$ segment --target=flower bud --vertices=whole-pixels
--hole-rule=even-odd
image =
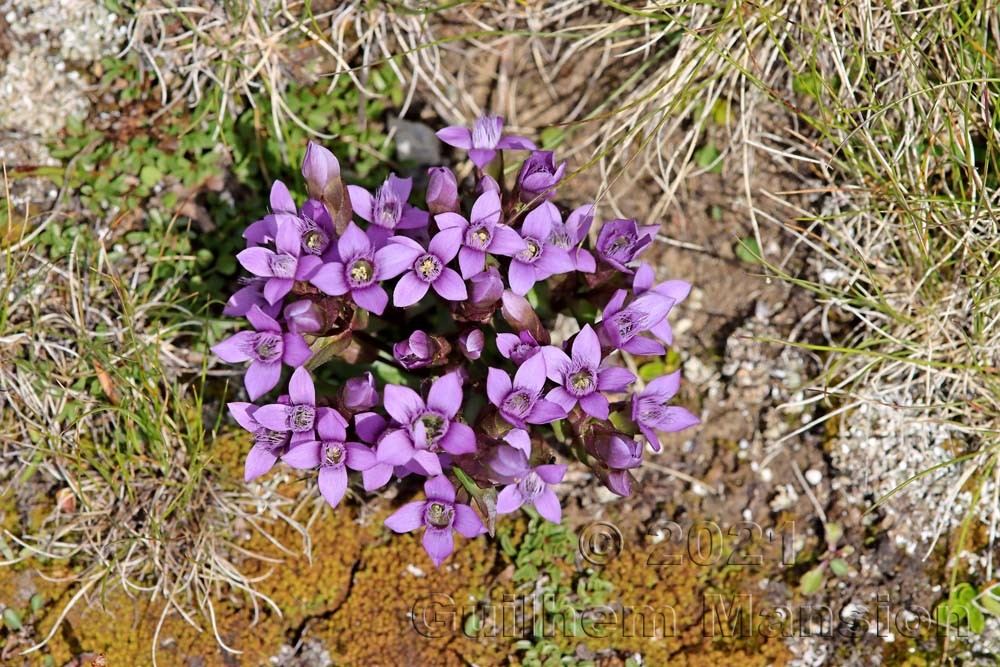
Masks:
[[[543,199],[550,199],[555,193],[555,188],[562,179],[565,171],[565,161],[556,167],[552,151],[533,151],[530,157],[525,160],[518,175],[517,184],[520,199],[524,202],[529,202],[539,197]]]
[[[606,429],[596,429],[585,438],[585,446],[588,452],[596,457],[610,468],[615,470],[630,469],[640,466],[642,462],[643,443],[620,432]]]
[[[307,184],[310,197],[321,200],[329,182],[340,178],[340,167],[338,161],[331,151],[314,142],[310,141],[307,147],[301,170]]]
[[[465,357],[471,360],[475,360],[479,359],[485,344],[484,333],[479,329],[473,329],[461,335],[458,341],[458,345],[459,349]]]
[[[427,191],[426,202],[431,215],[436,215],[443,212],[460,212],[458,189],[456,177],[450,169],[443,167],[435,167],[428,170],[429,180]]]
[[[474,305],[479,307],[491,305],[500,299],[503,294],[504,287],[502,278],[495,266],[490,266],[486,270],[475,275],[470,278],[470,302]]]
[[[366,371],[362,375],[349,379],[341,388],[341,403],[348,411],[355,412],[363,411],[378,405],[379,399],[374,378],[371,372]]]
[[[627,497],[631,495],[633,479],[631,473],[627,470],[603,469],[597,471],[597,475],[608,489],[614,493],[623,497]]]
[[[539,344],[548,344],[550,339],[548,331],[544,328],[537,314],[525,298],[506,289],[502,296],[502,314],[505,320],[517,331],[529,331]]]
[[[314,333],[322,329],[322,316],[319,309],[314,302],[308,299],[301,299],[286,306],[283,313],[288,330],[294,333]]]
[[[477,184],[475,194],[478,196],[488,191],[492,191],[502,195],[502,192],[498,182],[491,176],[487,174],[484,174]]]
[[[395,358],[405,369],[410,370],[426,366],[430,364],[434,356],[434,346],[430,336],[420,330],[415,330],[407,340],[396,343],[393,348],[393,354]]]

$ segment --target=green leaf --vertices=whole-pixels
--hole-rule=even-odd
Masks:
[[[969,582],[964,582],[957,585],[948,598],[964,603],[969,603],[977,597],[978,591]]]
[[[968,621],[970,630],[975,633],[981,633],[985,626],[985,618],[981,611],[977,607],[970,605],[966,607],[968,615]]]
[[[640,378],[647,382],[651,381],[666,374],[664,361],[660,360],[655,360],[645,364],[639,368],[639,374]]]
[[[8,607],[3,612],[3,619],[8,628],[14,631],[22,630],[23,625],[19,613],[12,608]]]
[[[32,595],[29,602],[32,612],[36,613],[40,611],[44,605],[44,599],[41,594],[35,593],[37,594]]]
[[[481,627],[481,621],[477,614],[473,613],[466,617],[463,627],[465,635],[469,637],[476,637]]]
[[[724,162],[720,159],[721,153],[712,143],[709,143],[696,151],[694,155],[696,163],[699,167],[707,169],[712,173],[721,173]]]
[[[938,623],[942,625],[951,624],[957,624],[966,618],[967,614],[966,609],[964,605],[953,605],[946,602],[942,602],[935,608],[935,616]]]
[[[825,527],[827,545],[833,548],[843,535],[843,529],[839,524],[833,523],[828,523]]]
[[[739,241],[735,248],[735,255],[742,261],[748,263],[755,264],[760,262],[761,254],[758,243],[754,237],[746,237]]]
[[[830,561],[830,568],[834,575],[839,577],[843,577],[847,575],[849,571],[849,566],[847,562],[839,557]]]
[[[996,616],[1000,616],[1000,585],[996,585],[984,591],[979,600],[979,604],[988,612]]]
[[[816,592],[822,587],[824,580],[824,575],[822,567],[817,567],[805,573],[800,581],[800,592],[805,595],[810,595]]]

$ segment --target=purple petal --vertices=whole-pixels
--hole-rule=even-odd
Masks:
[[[454,487],[447,477],[440,475],[428,479],[424,484],[424,488],[425,494],[428,500],[436,500],[453,503],[455,499],[455,491]]]
[[[434,291],[438,293],[441,297],[449,301],[463,301],[468,298],[468,293],[464,282],[459,274],[452,269],[445,267],[439,276],[432,284]]]
[[[561,482],[567,470],[567,464],[548,464],[535,467],[534,471],[542,480],[548,484],[556,484]]]
[[[659,343],[651,339],[641,336],[636,336],[626,343],[621,349],[638,356],[656,356],[665,354],[665,348]]]
[[[627,294],[626,290],[617,290],[616,292],[605,306],[602,313],[602,319],[607,320],[615,314],[619,312],[624,304]]]
[[[498,333],[496,339],[496,344],[498,349],[502,356],[509,359],[512,352],[516,346],[520,344],[520,339],[516,334],[506,333]]]
[[[597,334],[588,323],[575,337],[572,346],[572,355],[574,360],[579,361],[583,361],[594,367],[598,366],[601,361],[601,347]]]
[[[293,214],[297,213],[295,204],[287,187],[280,181],[276,180],[273,184],[270,193],[270,208],[275,212],[289,213]]]
[[[359,307],[376,315],[382,315],[388,302],[388,296],[385,290],[379,284],[373,284],[366,287],[352,290],[351,294],[354,301]]]
[[[408,434],[403,429],[397,429],[384,436],[379,442],[377,446],[376,458],[377,462],[395,465],[403,465],[409,462],[415,454],[415,450]]]
[[[301,252],[301,235],[299,231],[298,220],[293,216],[281,216],[278,220],[278,228],[275,244],[279,253],[297,258]]]
[[[469,220],[473,223],[485,222],[495,224],[499,222],[501,216],[502,208],[499,194],[490,190],[488,190],[479,196],[473,205]]]
[[[282,359],[284,363],[292,367],[298,367],[305,363],[312,355],[311,350],[301,334],[293,333],[287,333],[283,335],[283,354]]]
[[[410,532],[424,525],[423,515],[426,503],[422,501],[406,503],[394,513],[385,519],[384,525],[396,533],[403,533]]]
[[[248,368],[245,375],[244,383],[250,398],[253,402],[270,391],[277,385],[280,378],[282,363],[278,361],[268,363],[255,361]]]
[[[672,373],[662,376],[656,378],[647,384],[645,389],[642,395],[656,394],[659,398],[661,402],[665,402],[672,398],[678,391],[680,387],[681,377],[681,372],[678,370]]]
[[[585,273],[594,273],[596,270],[596,262],[592,254],[586,250],[577,248],[570,251],[570,255],[578,271]]]
[[[459,214],[450,212],[445,212],[434,216],[439,230],[443,230],[451,228],[460,228],[463,232],[469,227],[469,223],[464,217]]]
[[[470,149],[472,144],[471,132],[468,128],[457,126],[449,126],[437,131],[436,136],[443,142],[454,147],[465,149]]]
[[[526,243],[522,237],[515,231],[506,225],[497,225],[494,229],[493,237],[488,247],[489,252],[495,255],[512,256],[526,248]]]
[[[565,388],[560,386],[552,389],[546,395],[545,399],[556,403],[568,413],[576,404],[578,399],[567,391]]]
[[[526,215],[520,234],[525,237],[532,237],[544,241],[550,234],[553,221],[561,220],[558,210],[552,202],[544,202]]]
[[[346,421],[342,415],[334,409],[328,408],[321,408],[321,413],[316,420],[316,429],[320,439],[330,441],[343,441],[346,436]]]
[[[483,271],[485,264],[485,259],[486,255],[485,251],[479,250],[462,245],[458,253],[459,262],[462,278],[467,279]]]
[[[537,281],[535,268],[529,264],[514,260],[510,265],[508,276],[511,291],[518,295],[522,296],[528,293]]]
[[[393,293],[393,304],[397,307],[406,307],[414,304],[420,301],[426,294],[429,288],[429,284],[418,278],[415,272],[409,271],[403,275],[397,283]]]
[[[332,262],[324,265],[313,275],[309,282],[328,295],[335,296],[343,295],[349,291],[349,287],[344,275],[345,269],[344,264],[337,262]]]
[[[510,376],[504,371],[492,367],[488,369],[487,388],[487,394],[490,400],[494,405],[499,406],[507,395],[511,392],[512,386]]]
[[[562,384],[564,375],[572,364],[570,357],[562,350],[554,346],[545,346],[540,349],[542,358],[545,360],[546,376],[553,381]]]
[[[211,347],[212,352],[224,361],[231,363],[237,363],[249,360],[251,356],[250,352],[252,349],[255,336],[254,332],[246,331],[242,331],[237,333],[230,337]]]
[[[515,511],[523,505],[525,500],[518,488],[516,484],[511,484],[502,489],[497,497],[496,510],[498,514],[507,514]]]
[[[269,471],[277,460],[276,456],[261,447],[254,446],[249,450],[245,463],[244,480],[249,482],[264,474]]]
[[[668,345],[671,345],[673,341],[673,334],[671,326],[666,317],[661,322],[652,327],[648,331]]]
[[[596,391],[581,398],[580,403],[582,409],[588,414],[598,420],[606,420],[609,415],[609,403],[607,398],[599,392]]]
[[[394,466],[387,464],[381,464],[377,463],[373,466],[363,471],[362,472],[363,485],[366,491],[373,491],[382,487],[390,480],[394,470]]]
[[[313,381],[307,369],[300,367],[293,372],[289,384],[289,394],[292,404],[299,405],[315,405],[315,389]]]
[[[361,413],[355,416],[355,429],[358,435],[364,442],[371,443],[375,443],[386,427],[386,421],[381,415],[371,412]]]
[[[464,233],[460,228],[452,227],[452,228],[441,230],[432,238],[428,246],[429,252],[439,258],[442,263],[448,263],[455,257],[462,245],[462,241]]]
[[[272,277],[272,272],[270,265],[270,258],[275,256],[274,252],[265,248],[259,247],[248,248],[238,253],[236,257],[239,262],[246,270],[255,275],[265,277]]]
[[[453,371],[434,381],[428,393],[427,406],[444,414],[449,418],[454,418],[461,406],[463,398],[462,381],[458,371]]]
[[[472,453],[476,451],[476,437],[472,428],[465,424],[460,422],[452,422],[447,432],[441,439],[439,443],[442,449],[453,455],[459,455]]]
[[[374,198],[369,192],[360,186],[352,185],[348,185],[347,189],[353,212],[366,221],[371,222],[373,215],[372,211],[374,204]]]
[[[663,417],[656,426],[661,430],[665,432],[676,432],[697,425],[701,423],[699,419],[685,408],[677,406],[669,406],[664,411]]]
[[[535,392],[539,392],[543,387],[546,377],[546,366],[544,356],[536,354],[525,361],[518,369],[514,378],[513,385],[517,387],[528,389]]]
[[[436,453],[423,449],[416,449],[411,460],[411,465],[416,464],[419,468],[418,472],[423,475],[430,476],[442,475],[442,470],[439,458]]]
[[[557,497],[552,489],[546,488],[533,502],[534,506],[541,516],[549,521],[557,524],[561,523],[561,506]]]
[[[348,481],[347,472],[344,467],[333,468],[329,467],[322,467],[319,472],[318,477],[318,485],[321,493],[328,504],[332,507],[336,507],[345,495]]]
[[[354,470],[365,471],[371,468],[377,464],[375,453],[368,447],[354,442],[345,443],[346,455],[345,461],[347,466]]]
[[[321,461],[322,444],[317,441],[308,441],[296,445],[292,447],[285,453],[281,456],[281,460],[288,465],[296,469],[309,469],[317,467]]]
[[[530,437],[526,430],[519,429],[511,429],[502,439],[509,444],[515,449],[521,451],[526,457],[531,455],[531,446]]]
[[[259,306],[253,306],[247,313],[247,318],[257,331],[267,331],[276,333],[281,332],[281,328],[275,319],[263,312]]]
[[[514,135],[510,135],[501,138],[497,143],[497,147],[502,149],[521,150],[535,150],[536,146],[533,142],[524,137]]]
[[[454,506],[455,512],[453,526],[455,530],[468,539],[472,539],[488,531],[478,515],[469,505],[463,504],[457,504]]]
[[[426,228],[429,222],[430,214],[426,211],[410,205],[404,204],[403,210],[397,225],[397,229],[402,230],[410,230]]]
[[[469,156],[475,165],[481,169],[485,167],[486,164],[493,160],[496,155],[496,150],[480,148],[473,148],[469,150]]]
[[[282,404],[270,404],[259,407],[254,414],[254,417],[260,425],[273,431],[285,431],[289,430],[288,421],[289,406]]]
[[[248,431],[252,432],[259,428],[258,422],[254,419],[252,415],[258,407],[252,403],[244,402],[230,402],[227,405],[233,417],[241,427]]]
[[[410,268],[422,252],[422,248],[412,248],[407,245],[390,241],[390,243],[376,252],[374,257],[376,269],[376,280],[384,280],[393,278]]]
[[[646,263],[642,263],[638,268],[633,279],[633,290],[634,294],[639,295],[651,288],[655,279],[655,273],[651,266]]]
[[[263,291],[264,296],[268,303],[273,305],[279,302],[290,292],[294,285],[294,280],[289,278],[270,278],[266,284]]]
[[[569,272],[574,270],[574,264],[570,255],[567,250],[551,245],[547,245],[535,265],[539,271],[544,271],[547,276],[555,275]]]
[[[436,567],[440,566],[443,561],[453,552],[454,547],[453,536],[450,528],[436,528],[428,527],[425,531],[422,541],[424,547],[427,553]]]
[[[388,413],[400,424],[409,424],[413,419],[424,411],[426,407],[424,402],[414,390],[403,386],[388,384],[384,390],[384,404]]]
[[[316,256],[312,255],[305,255],[299,258],[295,274],[295,280],[306,281],[323,265],[323,260]]]
[[[556,403],[543,399],[539,399],[535,404],[531,412],[525,419],[525,421],[534,424],[546,424],[560,419],[564,419],[567,415],[566,411]]]
[[[371,249],[371,242],[362,230],[351,221],[338,241],[338,251],[345,264],[358,256],[367,254]]]
[[[599,390],[611,392],[622,392],[631,384],[636,380],[634,375],[626,369],[618,367],[608,367],[598,371],[598,382],[597,386]]]
[[[691,290],[691,284],[684,281],[676,280],[671,280],[663,283],[654,288],[653,291],[666,297],[672,298],[677,304],[686,299]]]

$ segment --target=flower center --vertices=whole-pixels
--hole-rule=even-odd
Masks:
[[[589,368],[581,368],[569,376],[568,388],[574,393],[579,396],[587,395],[593,392],[596,384],[594,371]]]
[[[302,236],[302,246],[305,251],[314,255],[320,255],[325,251],[329,244],[329,239],[323,231],[316,227],[313,227],[306,230]]]
[[[314,406],[308,405],[294,405],[289,418],[289,423],[290,427],[293,432],[300,432],[307,431],[313,428],[315,417],[315,410]]]
[[[556,247],[567,249],[572,245],[570,237],[563,223],[553,223],[551,232],[548,238],[548,243]]]
[[[427,446],[430,451],[439,451],[438,443],[443,436],[447,433],[450,421],[443,416],[435,412],[427,411],[411,423],[411,433],[413,433],[417,424],[423,425]]]
[[[352,287],[362,287],[366,286],[372,282],[374,275],[374,267],[371,261],[365,258],[361,258],[354,261],[350,266],[348,274]]]
[[[334,441],[323,441],[324,452],[322,465],[329,467],[338,468],[343,466],[346,458],[346,450],[343,443]]]
[[[502,411],[517,417],[522,418],[528,414],[534,406],[537,396],[527,390],[519,389],[512,392],[503,400],[501,408]]]
[[[492,239],[492,234],[489,228],[485,225],[480,225],[469,230],[466,235],[466,245],[479,250],[485,250]]]
[[[436,528],[445,528],[451,525],[454,515],[454,511],[453,507],[442,502],[429,502],[426,511],[426,523]]]
[[[429,253],[423,255],[416,260],[414,264],[414,269],[421,280],[429,283],[434,281],[442,272],[442,265],[440,260],[435,256]]]
[[[522,363],[529,358],[534,355],[538,348],[534,345],[522,342],[516,345],[511,351],[511,360],[518,364]]]
[[[297,267],[297,258],[286,254],[276,254],[269,257],[268,262],[269,267],[274,277],[281,278],[293,278]]]
[[[482,149],[494,149],[500,138],[500,132],[497,121],[497,117],[493,115],[486,115],[477,119],[474,123],[471,134],[472,136],[472,147]]]
[[[284,447],[287,441],[286,433],[274,431],[264,428],[260,428],[253,433],[254,445],[259,447],[272,454],[278,454]]]
[[[280,335],[272,333],[261,332],[256,334],[253,346],[253,354],[256,360],[264,362],[272,362],[280,358],[283,352],[283,342]]]
[[[373,223],[382,227],[390,229],[394,229],[398,223],[402,215],[403,209],[403,202],[399,199],[397,195],[390,187],[389,182],[381,186],[376,193],[375,198],[375,204],[373,214]]]
[[[636,240],[633,236],[623,234],[615,238],[607,247],[606,255],[627,260],[631,258],[632,249]]]
[[[526,248],[518,253],[517,260],[528,263],[534,263],[539,259],[543,251],[543,246],[540,241],[532,237],[525,237]]]
[[[530,502],[537,498],[544,491],[546,487],[545,483],[536,472],[532,471],[519,483],[519,489],[527,501]]]

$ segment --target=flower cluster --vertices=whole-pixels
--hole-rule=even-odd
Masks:
[[[623,363],[631,356],[663,355],[673,336],[667,316],[691,289],[682,281],[655,282],[654,270],[638,258],[652,243],[657,228],[624,219],[608,220],[593,235],[594,205],[567,211],[552,202],[565,177],[565,166],[524,138],[504,135],[502,119],[486,115],[471,128],[449,127],[437,133],[443,142],[466,151],[476,170],[464,184],[445,166],[429,170],[424,200],[414,205],[412,180],[392,175],[373,192],[343,182],[339,162],[329,150],[311,142],[301,168],[309,196],[299,207],[283,182],[272,184],[269,213],[245,229],[246,248],[236,256],[250,276],[226,304],[225,315],[245,317],[248,327],[212,348],[227,363],[249,362],[243,381],[250,401],[228,404],[234,419],[253,436],[244,472],[247,482],[267,473],[279,460],[294,469],[313,471],[322,497],[333,507],[343,500],[353,475],[368,493],[406,476],[423,477],[425,499],[403,505],[384,524],[397,533],[423,528],[423,544],[436,566],[453,551],[453,530],[470,539],[493,529],[496,517],[529,506],[548,521],[560,522],[562,509],[554,488],[563,480],[569,460],[583,463],[614,493],[629,496],[647,442],[655,452],[661,447],[657,433],[682,430],[699,422],[692,413],[670,403],[680,388],[678,371],[643,384]],[[529,151],[511,188],[504,182],[502,164],[508,151]],[[281,384],[288,377],[286,390],[269,402],[262,400]],[[553,331],[556,316],[561,316],[559,342]]]

